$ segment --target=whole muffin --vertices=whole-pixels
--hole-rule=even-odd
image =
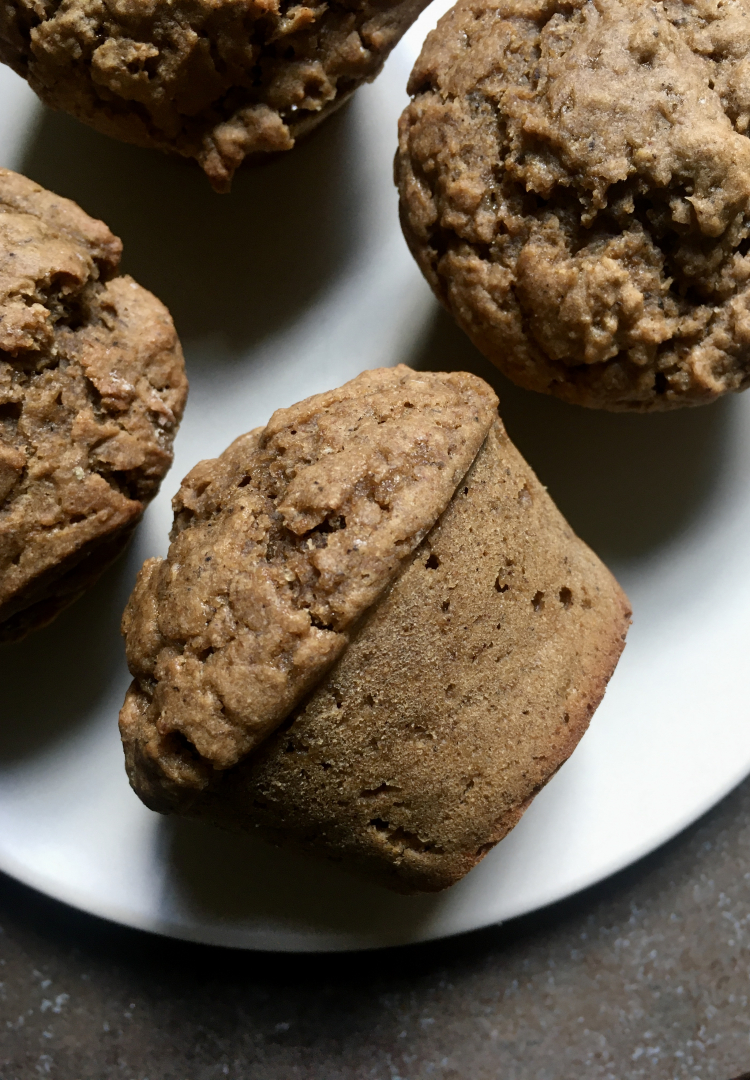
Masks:
[[[408,84],[413,100],[402,115],[396,168],[405,236],[430,285],[478,347],[516,383],[583,405],[620,410],[660,410],[710,401],[725,392],[745,389],[750,379],[750,139],[750,3],[746,0],[673,0],[648,5],[640,0],[460,0],[428,38]]]
[[[17,174],[0,169],[0,640],[11,640],[48,621],[78,596],[120,552],[172,462],[172,443],[186,401],[187,385],[181,348],[166,307],[127,276],[117,276],[122,244],[103,223],[90,218],[74,203],[58,197]]]
[[[430,0],[360,0],[344,4],[280,4],[274,0],[175,0],[169,3],[81,0],[40,4],[31,0],[0,0],[0,58],[26,79],[43,101],[110,135],[138,145],[154,147],[197,159],[217,191],[228,190],[234,171],[246,157],[284,151],[344,101],[361,83],[375,78],[393,46]]]
[[[218,459],[201,463],[187,476],[175,501],[175,521],[169,555],[145,563],[122,622],[133,681],[120,716],[128,775],[137,794],[152,808],[246,829],[330,858],[400,891],[438,890],[458,880],[516,823],[530,801],[573,750],[600,700],[622,649],[630,615],[626,599],[608,571],[571,531],[507,437],[496,415],[497,398],[484,382],[467,374],[419,374],[403,366],[366,373],[339,389],[277,412],[266,427],[239,438]]]

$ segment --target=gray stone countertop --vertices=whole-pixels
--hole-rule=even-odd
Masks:
[[[0,879],[0,1016],[0,1078],[18,1080],[49,1076],[55,1080],[352,1080],[595,1080],[693,1080],[729,1080],[750,1069],[749,951],[750,895],[750,784],[748,780],[703,820],[663,848],[609,881],[534,916],[442,942],[370,953],[304,957],[235,952],[180,943],[117,927],[71,910],[5,878]]]

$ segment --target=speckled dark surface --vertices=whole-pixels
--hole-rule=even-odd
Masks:
[[[114,927],[57,905],[4,878],[0,884],[2,1007],[0,1076],[5,1080],[50,1076],[58,1080],[215,1080],[421,1080],[428,1077],[480,1080],[617,1080],[733,1077],[750,1068],[749,953],[750,893],[750,781],[694,828],[617,878],[534,917],[441,943],[376,953],[302,958],[230,952],[181,944]]]

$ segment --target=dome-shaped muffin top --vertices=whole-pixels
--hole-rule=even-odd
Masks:
[[[26,79],[43,101],[116,138],[196,158],[217,190],[227,190],[235,170],[246,157],[284,151],[351,95],[359,84],[378,75],[387,55],[429,0],[359,0],[353,3],[294,4],[272,0],[171,0],[166,4],[141,0],[69,0],[38,3],[34,0],[5,0],[0,6],[0,58]]]
[[[123,620],[134,679],[119,717],[130,784],[148,807],[258,834],[326,857],[400,891],[442,890],[466,874],[518,821],[533,798],[569,756],[585,731],[622,651],[630,617],[629,603],[610,573],[573,533],[503,430],[490,387],[468,374],[420,374],[401,368],[366,373],[338,390],[277,413],[263,431],[252,432],[189,474],[175,502],[176,520],[168,559],[146,562]]]
[[[187,388],[182,351],[168,310],[152,295],[127,276],[117,276],[122,244],[103,223],[90,218],[75,204],[14,173],[0,169],[0,639],[10,639],[48,621],[87,586],[119,552],[172,462],[172,444],[185,404]]]
[[[460,0],[429,37],[408,84],[413,100],[402,116],[397,167],[403,225],[409,244],[430,284],[481,350],[516,382],[585,405],[617,409],[662,409],[707,401],[727,391],[742,390],[750,379],[750,139],[750,4],[745,0],[676,0],[648,5],[640,0]]]
[[[145,563],[123,619],[129,665],[136,681],[131,689],[160,731],[150,751],[163,770],[201,788],[205,772],[233,766],[264,740],[340,655],[358,618],[370,607],[443,512],[491,427],[498,400],[487,384],[468,374],[418,373],[403,366],[364,373],[342,387],[278,411],[265,426],[237,439],[219,458],[202,462],[187,476],[173,502],[175,520],[168,557]]]

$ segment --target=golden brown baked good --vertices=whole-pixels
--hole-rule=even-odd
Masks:
[[[187,388],[181,349],[169,313],[158,300],[128,277],[117,275],[122,245],[103,223],[89,218],[78,206],[7,170],[0,170],[0,640],[13,639],[50,620],[61,609],[77,597],[121,551],[172,461],[171,445],[183,410]]]
[[[397,174],[405,236],[430,285],[478,347],[515,382],[580,404],[611,409],[658,410],[709,401],[724,392],[743,389],[750,379],[750,139],[750,3],[746,0],[672,0],[652,5],[638,1],[460,0],[428,38],[408,84],[413,100],[401,118]]]
[[[26,79],[46,104],[66,111],[103,132],[126,141],[196,158],[217,190],[228,190],[234,171],[247,156],[263,156],[292,148],[294,142],[342,104],[362,82],[374,80],[392,48],[430,0],[358,0],[348,3],[281,4],[264,0],[174,0],[163,4],[68,0],[64,3],[38,3],[33,0],[0,0],[0,58]]]
[[[168,558],[146,562],[123,620],[129,662],[135,677],[120,716],[129,780],[151,808],[247,829],[332,857],[398,890],[413,891],[442,889],[464,875],[517,821],[528,803],[575,747],[600,699],[622,649],[630,611],[613,577],[569,528],[507,437],[496,415],[496,397],[484,382],[467,374],[419,374],[402,367],[365,373],[342,388],[275,414],[267,428],[240,438],[220,457],[192,470],[175,501],[175,528]]]
[[[205,767],[227,769],[249,753],[274,729],[346,647],[352,628],[436,521],[475,456],[492,421],[496,398],[482,381],[465,374],[420,376],[403,367],[367,373],[338,389],[278,411],[267,425],[236,440],[220,458],[202,462],[187,476],[174,502],[175,518],[169,557],[145,562],[123,621],[129,667],[137,680],[130,692],[158,723],[160,740],[150,748],[169,772],[175,734],[188,741],[201,756],[200,784]],[[180,769],[192,763],[189,754]]]

